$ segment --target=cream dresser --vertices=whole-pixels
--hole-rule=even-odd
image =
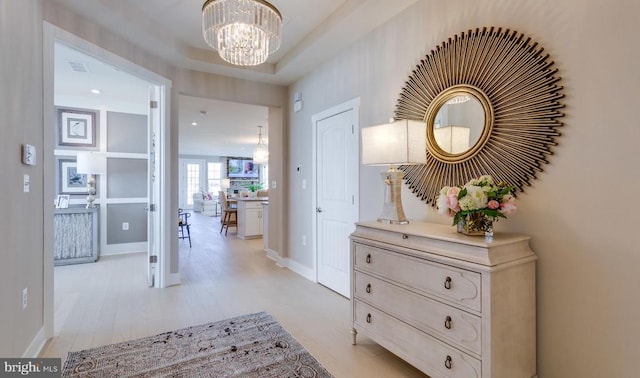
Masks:
[[[536,376],[536,340],[535,255],[529,247],[529,237],[517,234],[496,233],[492,243],[485,243],[484,238],[457,234],[454,227],[432,223],[414,222],[407,225],[392,225],[375,222],[358,222],[351,238],[352,306],[353,344],[360,332],[432,377],[530,378]]]

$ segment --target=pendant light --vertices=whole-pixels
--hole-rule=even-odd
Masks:
[[[257,164],[267,164],[269,155],[268,149],[263,142],[262,137],[261,131],[263,126],[258,126],[259,130],[259,136],[258,143],[254,151],[253,156],[253,162]]]

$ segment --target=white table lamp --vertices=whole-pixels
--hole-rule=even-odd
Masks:
[[[82,174],[87,174],[87,182],[88,196],[86,197],[87,203],[86,207],[91,208],[95,207],[93,203],[95,199],[96,190],[95,185],[96,182],[95,177],[96,174],[106,174],[106,156],[104,153],[94,152],[77,152],[77,173]]]
[[[362,165],[390,165],[389,171],[381,172],[381,176],[385,184],[384,203],[382,213],[377,221],[398,224],[409,224],[402,207],[401,194],[401,186],[404,173],[396,169],[396,165],[418,164],[426,162],[426,122],[407,120],[399,120],[391,123],[368,127],[362,129]]]

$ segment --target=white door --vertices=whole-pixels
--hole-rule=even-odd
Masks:
[[[160,241],[160,235],[161,213],[158,208],[160,198],[159,159],[158,153],[162,150],[159,147],[161,132],[160,102],[161,89],[155,85],[150,88],[150,95],[148,121],[148,180],[147,227],[148,249],[148,283],[151,288],[158,285],[158,261]]]
[[[205,190],[204,173],[204,161],[195,159],[180,159],[180,172],[179,207],[183,209],[193,209],[193,194]]]
[[[317,281],[344,296],[350,297],[350,267],[349,261],[350,245],[349,236],[355,228],[354,224],[358,218],[357,192],[358,180],[358,151],[357,124],[358,110],[352,106],[347,106],[347,109],[336,108],[323,116],[314,118],[316,149],[315,166],[316,178],[315,182],[316,204],[316,253]]]

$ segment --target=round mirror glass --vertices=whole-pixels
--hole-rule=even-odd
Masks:
[[[485,125],[485,111],[480,100],[470,93],[461,93],[450,97],[438,110],[432,125],[433,129],[433,136],[438,147],[446,153],[456,155],[465,153],[474,147],[481,137],[483,133]]]

